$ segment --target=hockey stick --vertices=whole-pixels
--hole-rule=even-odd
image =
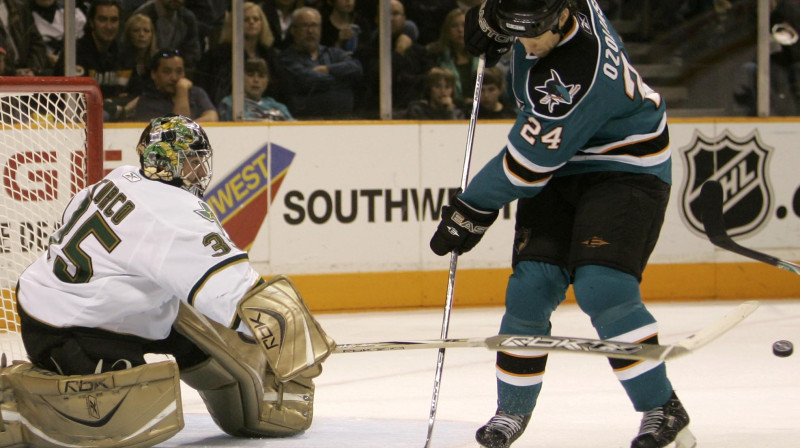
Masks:
[[[479,107],[485,67],[485,55],[482,54],[479,58],[477,67],[472,109],[468,131],[460,185],[462,191],[466,188],[472,152],[475,129]],[[437,408],[444,362],[445,347],[440,347],[438,353],[427,433],[426,441],[424,447],[429,448],[431,443]],[[454,249],[451,253],[448,281],[441,333],[441,339],[447,339],[449,323],[453,300],[458,253]]]
[[[707,236],[712,243],[721,248],[758,261],[769,264],[793,273],[800,275],[800,265],[739,245],[727,233],[723,213],[723,192],[721,184],[716,181],[708,181],[703,184],[699,198],[702,214],[703,225]]]
[[[756,310],[760,304],[756,301],[748,301],[739,305],[728,314],[693,334],[672,344],[663,345],[617,342],[606,340],[556,336],[537,336],[499,335],[486,338],[470,338],[427,340],[395,341],[337,345],[333,353],[357,353],[382,351],[440,348],[438,349],[453,348],[482,347],[491,350],[527,350],[553,352],[564,352],[595,355],[624,359],[665,361],[684,356],[708,344],[727,332]]]

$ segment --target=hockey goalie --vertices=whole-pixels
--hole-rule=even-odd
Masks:
[[[153,120],[144,130],[136,147],[141,167],[120,166],[99,182],[77,193],[64,211],[62,224],[51,237],[46,252],[23,272],[16,287],[22,337],[30,362],[16,361],[0,370],[1,407],[0,447],[149,447],[174,436],[183,426],[179,379],[198,391],[217,425],[232,436],[271,437],[296,435],[309,427],[313,417],[314,378],[321,373],[321,364],[336,346],[317,323],[289,278],[279,276],[265,282],[250,265],[247,254],[235,246],[202,197],[212,175],[212,148],[202,127],[184,116],[172,115]],[[170,354],[169,361],[146,363],[145,353]]]

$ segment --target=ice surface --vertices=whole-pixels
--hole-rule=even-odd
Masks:
[[[800,353],[784,359],[772,355],[772,342],[783,338],[800,344],[800,300],[761,301],[761,307],[736,328],[696,353],[668,363],[668,375],[692,419],[691,427],[701,448],[792,448],[800,446]],[[436,349],[388,352],[335,354],[325,362],[323,374],[317,379],[315,415],[311,428],[300,436],[283,439],[237,439],[224,434],[213,424],[196,392],[183,386],[186,429],[161,447],[379,448],[424,447],[437,357]],[[628,448],[638,428],[640,415],[634,411],[604,357],[557,353],[550,356],[542,394],[528,429],[512,448]],[[476,447],[474,431],[495,412],[494,352],[478,348],[447,350],[432,448]],[[316,315],[323,327],[339,343],[438,338],[441,330],[442,310],[409,311]],[[699,303],[656,303],[647,305],[659,321],[661,342],[669,343],[697,331],[736,306],[737,302],[703,302]],[[451,314],[449,337],[491,336],[497,334],[502,308],[456,309]],[[553,335],[596,337],[587,317],[574,305],[564,305],[553,315]]]

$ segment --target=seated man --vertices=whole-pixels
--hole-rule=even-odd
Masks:
[[[234,436],[267,437],[294,435],[310,427],[313,411],[313,381],[335,344],[316,322],[288,278],[279,276],[266,283],[249,264],[247,254],[235,246],[202,196],[211,178],[212,147],[202,127],[186,117],[173,115],[154,119],[144,130],[136,147],[141,166],[120,166],[97,183],[79,192],[65,209],[63,225],[52,235],[46,252],[22,273],[16,286],[22,338],[31,363],[21,362],[0,370],[3,429],[0,433],[0,447],[35,446],[149,447],[169,438],[183,427],[178,377],[199,392],[218,426]],[[147,364],[143,355],[150,353],[170,354],[176,361]]]
[[[318,10],[310,7],[302,7],[295,10],[292,14],[291,34],[293,38],[293,46],[281,52],[281,60],[292,80],[293,87],[288,99],[288,106],[296,118],[305,118],[310,119],[319,118],[342,119],[352,114],[355,100],[354,90],[362,75],[362,64],[340,48],[324,46],[320,44],[321,28],[321,16]]]
[[[124,107],[131,99],[123,96],[127,81],[130,77],[130,70],[123,67],[120,61],[118,38],[120,27],[120,6],[118,0],[92,0],[87,13],[87,20],[88,32],[76,42],[76,76],[87,76],[92,78],[99,84],[104,100],[104,122],[118,121],[122,119],[125,111]],[[65,56],[62,52],[54,68],[54,76],[64,76],[64,62]]]
[[[199,122],[209,122],[218,121],[218,115],[215,107],[208,95],[201,87],[194,86],[192,81],[186,77],[183,58],[178,50],[160,49],[152,56],[150,67],[150,75],[152,82],[146,85],[136,104],[136,110],[133,116],[133,121],[148,121],[153,118],[172,113],[185,116]]]

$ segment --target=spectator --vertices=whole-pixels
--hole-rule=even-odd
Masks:
[[[428,0],[424,1],[412,0],[405,0],[404,3],[408,18],[416,24],[419,29],[419,37],[418,42],[424,46],[436,41],[439,37],[442,24],[449,12],[458,7],[457,0]]]
[[[185,76],[184,60],[179,50],[171,49],[162,49],[155,53],[150,63],[152,83],[148,83],[138,100],[134,117],[134,121],[145,121],[172,113],[189,117],[199,122],[205,122],[218,121],[218,115],[214,106],[207,94],[201,87],[193,86],[192,81]]]
[[[455,87],[454,98],[459,107],[471,108],[471,104],[474,90],[474,82],[478,58],[474,57],[466,51],[464,43],[464,23],[465,13],[457,8],[448,13],[442,25],[439,39],[426,47],[431,57],[434,65],[450,70],[455,77]]]
[[[485,69],[478,115],[480,119],[514,119],[517,115],[517,111],[509,103],[502,100],[503,95],[505,91],[505,74],[501,68],[494,66]]]
[[[268,95],[277,98],[279,102],[285,100],[282,90],[287,82],[285,71],[279,62],[278,52],[273,47],[274,35],[263,11],[258,4],[251,2],[245,2],[243,6],[244,14],[244,43],[245,59],[260,58],[266,60],[272,75]],[[232,77],[232,36],[233,28],[230,14],[226,19],[222,32],[220,42],[209,50],[204,57],[202,66],[204,71],[198,73],[200,83],[208,93],[213,102],[218,105],[221,99],[231,93]]]
[[[54,0],[28,0],[29,13],[31,14],[36,28],[43,39],[46,48],[47,62],[46,66],[37,74],[42,75],[48,75],[52,74],[54,66],[58,60],[63,49],[64,33],[64,8]],[[75,27],[76,39],[83,37],[86,21],[86,17],[80,9],[75,8]]]
[[[362,21],[355,8],[356,4],[356,0],[326,0],[322,13],[322,19],[321,44],[331,47],[335,46],[351,53],[355,52],[359,44],[359,40],[366,36],[371,35],[371,29],[366,28],[371,24],[367,21]]]
[[[118,41],[119,30],[120,8],[118,0],[93,0],[88,11],[87,32],[76,43],[76,76],[89,76],[99,84],[104,100],[104,121],[117,121],[123,118],[123,103],[120,97],[126,90],[126,84],[130,77],[121,64]],[[64,57],[63,52],[54,67],[53,74],[57,76],[64,76]]]
[[[280,50],[290,47],[292,43],[292,36],[290,30],[293,11],[303,4],[302,0],[263,0],[261,6],[268,20],[269,25],[275,36],[275,47]]]
[[[226,17],[231,14],[225,14],[231,7],[231,0],[193,0],[186,3],[188,9],[193,12],[197,20],[198,28],[198,39],[200,43],[200,50],[201,54],[219,41],[221,31],[224,25]]]
[[[194,14],[184,6],[185,0],[149,0],[133,12],[147,15],[154,22],[156,33],[156,43],[159,48],[173,48],[178,49],[183,57],[186,68],[190,78],[202,54],[200,45],[197,20]]]
[[[244,71],[244,90],[245,94],[243,112],[245,120],[258,120],[279,121],[294,120],[286,106],[270,97],[264,95],[270,80],[270,74],[267,62],[259,58],[246,60]],[[219,109],[220,120],[227,121],[232,121],[232,96],[228,95],[220,101]]]
[[[430,66],[425,48],[414,42],[413,37],[409,35],[409,30],[403,4],[398,0],[391,0],[391,16],[390,20],[392,41],[392,105],[394,110],[404,110],[408,108],[410,101],[417,99],[422,96],[425,78]],[[361,45],[356,55],[364,69],[366,81],[364,96],[362,103],[366,115],[373,115],[378,111],[380,84],[380,57],[379,51],[380,35],[375,31],[370,40]]]
[[[140,95],[149,77],[149,64],[152,57],[156,52],[157,48],[155,37],[155,30],[152,20],[145,14],[133,14],[126,22],[122,34],[121,57],[123,65],[129,75],[126,92],[129,98],[134,99]]]
[[[453,120],[465,118],[463,110],[458,107],[454,100],[455,77],[451,71],[438,67],[434,67],[428,73],[425,80],[425,94],[423,99],[411,102],[406,114],[406,118],[410,119],[427,120]]]
[[[321,15],[318,10],[308,7],[303,7],[293,11],[291,31],[294,45],[282,52],[281,61],[294,81],[288,104],[295,117],[312,118],[343,118],[352,114],[354,106],[354,88],[363,76],[361,63],[341,49],[334,47],[328,47],[320,44]]]
[[[21,5],[17,0],[0,0],[0,33],[5,35],[4,47],[7,52],[6,61],[6,72],[20,76],[30,76],[44,72],[49,65],[46,47],[43,39],[34,23],[34,19],[29,7]]]

